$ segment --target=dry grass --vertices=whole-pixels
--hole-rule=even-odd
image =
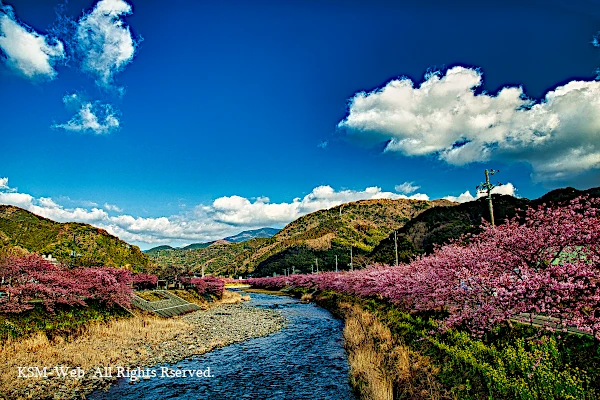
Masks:
[[[239,292],[230,291],[228,290],[224,290],[222,297],[219,301],[214,304],[235,304],[239,303],[244,300],[242,296]]]
[[[28,378],[18,378],[18,367],[29,366],[52,369],[56,366],[71,367],[81,367],[85,372],[100,366],[114,367],[145,366],[149,359],[149,350],[160,354],[163,350],[158,346],[166,342],[176,340],[183,335],[191,334],[197,327],[179,318],[164,319],[138,310],[132,318],[116,320],[106,323],[92,323],[67,338],[57,337],[51,340],[42,333],[23,339],[10,339],[0,344],[0,399],[30,398],[35,399],[46,398],[56,392],[61,384],[80,393],[85,392],[84,387],[86,383],[79,379],[63,378],[58,379]],[[205,306],[215,306],[223,304],[233,304],[242,301],[242,296],[238,293],[225,291],[223,298],[212,303],[203,302]],[[33,382],[33,387],[27,388]]]
[[[309,302],[313,300],[313,298],[312,294],[306,293],[302,295],[300,299],[303,302]]]
[[[30,379],[37,380],[42,378],[18,378],[18,367],[29,366],[48,367],[49,371],[53,366],[80,367],[87,371],[98,366],[125,366],[143,362],[146,350],[141,344],[147,344],[153,348],[164,341],[189,332],[193,329],[192,325],[180,319],[163,319],[156,317],[135,317],[106,323],[96,323],[89,325],[73,339],[58,337],[51,341],[43,333],[21,340],[8,340],[0,346],[0,392],[9,398],[19,398],[23,395],[21,390],[31,383]],[[46,379],[43,386],[36,384],[34,388],[29,390],[29,398],[42,398],[55,391],[62,383],[69,388],[78,389],[81,384],[81,380],[64,378],[66,379]]]
[[[332,240],[336,238],[336,233],[329,233],[318,238],[305,240],[306,246],[313,250],[327,250],[331,249],[332,245],[331,244]]]
[[[430,363],[429,359],[413,351],[393,337],[388,327],[383,324],[372,314],[364,310],[360,306],[343,303],[339,305],[345,316],[345,327],[344,332],[345,346],[348,352],[353,386],[357,388],[361,394],[361,398],[372,400],[412,399],[441,399],[442,388],[436,379],[437,369]]]

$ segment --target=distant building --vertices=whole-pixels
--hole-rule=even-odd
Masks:
[[[59,263],[57,259],[52,256],[52,254],[47,254],[49,255],[42,255],[42,257],[43,259],[48,261],[56,265],[60,264]]]

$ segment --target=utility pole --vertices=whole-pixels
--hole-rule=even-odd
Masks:
[[[395,266],[398,266],[398,255],[397,238],[397,233],[398,232],[394,231],[395,250]]]
[[[318,275],[319,271],[318,264],[318,260],[316,257],[315,261],[316,265],[316,272]]]
[[[74,268],[75,266],[75,262],[76,252],[75,248],[76,242],[76,236],[74,232],[73,234],[72,250],[71,254],[72,258],[72,263],[71,267]]]
[[[335,271],[337,274],[338,270],[338,257],[339,256],[335,255]]]
[[[492,197],[492,191],[495,187],[503,185],[500,182],[496,185],[491,184],[490,181],[489,176],[501,172],[498,170],[491,170],[485,169],[485,174],[486,182],[481,184],[476,188],[478,192],[481,191],[487,191],[487,197],[488,201],[490,216],[490,221],[493,228],[495,225],[493,210]]]

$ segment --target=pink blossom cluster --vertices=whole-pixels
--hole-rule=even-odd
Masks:
[[[211,276],[208,276],[201,278],[185,276],[181,276],[177,279],[186,285],[193,285],[197,292],[201,294],[205,293],[215,295],[220,298],[223,294],[224,288],[225,283],[223,278],[219,278]]]
[[[225,282],[221,279],[216,277],[211,276],[207,276],[202,278],[206,286],[205,289],[205,293],[214,295],[220,298],[223,294]]]
[[[158,281],[158,277],[156,275],[144,273],[132,274],[132,283],[135,289],[139,290],[152,289],[156,287]]]
[[[432,254],[419,257],[409,264],[394,267],[377,265],[351,272],[282,276],[267,278],[248,279],[247,283],[257,287],[274,288],[293,286],[341,292],[359,296],[384,298],[411,311],[445,311],[447,316],[443,321],[443,327],[462,327],[476,334],[483,334],[496,324],[507,321],[522,313],[526,313],[551,317],[552,325],[548,329],[572,327],[594,335],[600,339],[600,203],[599,199],[579,198],[559,207],[540,206],[536,209],[529,209],[523,218],[517,217],[495,228],[484,222],[482,233],[472,236],[465,236],[445,246],[436,248]]]
[[[129,306],[132,294],[132,275],[128,270],[99,267],[70,269],[62,265],[56,265],[34,254],[23,257],[8,257],[0,261],[0,291],[3,295],[0,299],[0,312],[6,312],[16,313],[25,311],[33,308],[36,302],[40,302],[51,312],[56,304],[73,305],[86,305],[85,301],[91,299],[100,301],[108,305],[116,305]]]

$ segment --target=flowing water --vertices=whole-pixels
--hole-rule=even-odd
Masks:
[[[220,348],[205,354],[173,364],[154,367],[158,377],[142,380],[131,386],[126,378],[121,378],[106,392],[94,392],[90,398],[98,400],[105,399],[216,399],[333,399],[338,400],[355,399],[348,382],[348,365],[342,337],[343,323],[335,318],[327,311],[312,304],[304,304],[293,298],[260,294],[251,294],[252,298],[248,305],[277,310],[287,319],[287,326],[277,333]],[[161,377],[161,367],[167,367],[171,373],[177,370],[199,370],[210,376],[177,378]]]

